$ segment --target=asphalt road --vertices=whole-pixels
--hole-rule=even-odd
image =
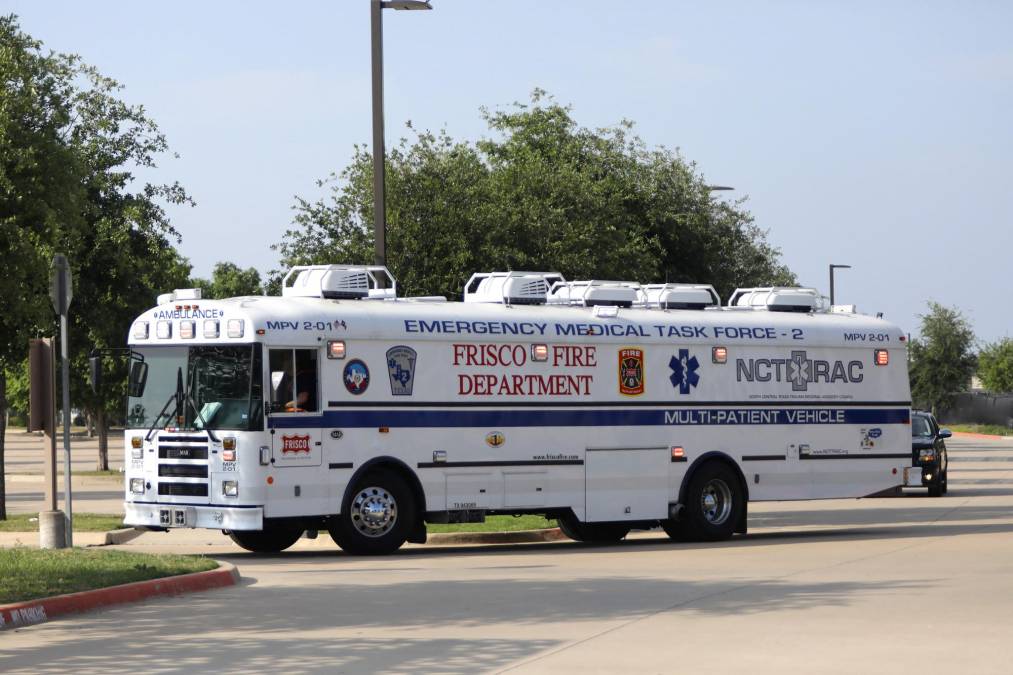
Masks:
[[[390,558],[350,558],[322,540],[300,542],[294,551],[264,559],[241,553],[221,537],[200,533],[146,534],[128,546],[134,550],[184,550],[205,552],[235,562],[245,579],[240,587],[122,607],[0,634],[0,671],[5,673],[198,672],[539,672],[645,672],[1009,673],[1013,653],[1013,441],[952,440],[950,495],[935,500],[918,491],[902,498],[751,505],[750,535],[717,545],[674,544],[655,534],[641,535],[615,546],[589,547],[571,543],[447,548],[412,547]]]

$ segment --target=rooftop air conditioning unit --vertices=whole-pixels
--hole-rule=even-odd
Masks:
[[[526,305],[546,304],[549,289],[556,283],[565,281],[560,273],[550,272],[533,272],[514,271],[510,272],[474,273],[465,286],[464,295],[464,303],[492,303]]]
[[[311,297],[333,299],[396,299],[396,281],[385,267],[375,266],[313,265],[293,267],[284,278],[282,288],[282,297]],[[385,288],[381,288],[377,277],[381,273],[388,282]]]
[[[827,310],[823,298],[816,289],[793,287],[764,287],[762,288],[743,288],[735,290],[729,300],[728,307],[762,309],[773,311],[807,313]]]
[[[641,287],[641,304],[646,307],[655,307],[666,309],[701,310],[710,307],[721,307],[720,298],[713,286],[700,284],[687,284],[670,283],[666,284],[651,284]]]
[[[599,306],[631,307],[637,300],[641,288],[639,283],[626,281],[611,281],[590,280],[586,281],[560,282],[555,284],[549,292],[549,303],[556,304],[579,305],[592,307]]]

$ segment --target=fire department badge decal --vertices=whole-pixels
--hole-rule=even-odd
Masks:
[[[345,366],[343,372],[343,382],[348,392],[354,395],[359,395],[363,393],[367,390],[370,380],[370,376],[368,368],[364,362],[358,359],[355,359],[348,362]]]
[[[619,389],[621,394],[629,396],[636,396],[644,393],[644,353],[642,349],[636,348],[624,348],[618,351]]]
[[[415,367],[417,360],[417,354],[415,350],[406,346],[396,346],[386,351],[386,358],[392,396],[411,396],[412,394]]]

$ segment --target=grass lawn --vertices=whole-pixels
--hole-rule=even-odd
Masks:
[[[492,532],[526,530],[552,528],[557,526],[555,520],[547,520],[541,516],[533,515],[526,515],[518,517],[505,515],[501,516],[489,516],[484,523],[442,524],[426,524],[428,533],[466,532]]]
[[[941,423],[940,426],[947,428],[955,432],[961,432],[1008,436],[1013,436],[1013,429],[1004,426],[987,424],[960,424],[950,425]]]
[[[172,555],[157,555],[78,548],[54,550],[42,550],[23,547],[0,549],[0,603],[10,603],[139,581],[213,569],[219,565],[214,561],[203,557]]]
[[[103,532],[123,528],[123,515],[94,514],[88,513],[73,513],[73,528],[75,532]],[[0,532],[38,532],[38,513],[32,513],[28,514],[8,514],[8,519],[0,521]]]

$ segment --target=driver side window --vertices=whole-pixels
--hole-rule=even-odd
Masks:
[[[319,412],[319,399],[317,349],[272,349],[269,353],[270,385],[271,389],[271,411],[277,413]]]

